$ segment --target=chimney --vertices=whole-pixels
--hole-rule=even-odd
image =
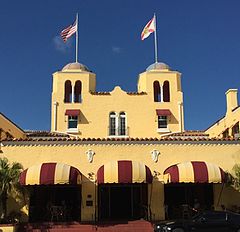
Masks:
[[[238,98],[237,94],[238,90],[236,89],[230,89],[224,94],[226,94],[227,108],[226,114],[231,113],[233,109],[235,109],[238,105]]]

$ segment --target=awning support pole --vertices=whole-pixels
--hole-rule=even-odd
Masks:
[[[152,214],[151,210],[152,200],[152,196],[153,186],[153,182],[151,183],[150,194],[149,205],[148,209],[149,207],[149,218],[151,222],[152,220]],[[148,187],[148,184],[147,185]]]
[[[217,206],[219,206],[220,201],[224,187],[225,183],[222,183],[222,187],[218,198]]]
[[[133,219],[134,214],[133,216],[134,213],[133,206],[133,197],[134,199],[133,192],[133,187],[135,186],[130,186],[131,190],[131,216]]]
[[[94,220],[95,225],[96,227],[97,215],[97,211],[96,213],[97,209],[97,197],[98,199],[97,194],[97,186],[96,175],[94,175],[94,189],[95,195],[94,193],[95,197],[95,205]]]

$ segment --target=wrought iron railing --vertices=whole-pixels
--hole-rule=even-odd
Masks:
[[[113,127],[108,127],[108,136],[128,136],[129,134],[129,127],[123,127],[125,128],[120,127],[112,128]]]

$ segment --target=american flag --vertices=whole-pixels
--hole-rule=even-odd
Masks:
[[[75,32],[76,34],[77,28],[77,19],[74,23],[63,30],[62,29],[61,36],[64,42],[66,42],[69,37],[71,37]]]

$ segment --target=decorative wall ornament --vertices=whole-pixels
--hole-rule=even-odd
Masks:
[[[91,172],[89,174],[88,172],[88,177],[91,181],[95,181],[95,173]]]
[[[93,159],[93,157],[95,154],[95,152],[93,150],[89,149],[90,150],[86,151],[88,161],[90,162],[88,163],[92,163]]]
[[[157,150],[155,149],[151,151],[152,160],[155,162],[157,162],[158,161],[158,157],[160,154],[161,153]]]

